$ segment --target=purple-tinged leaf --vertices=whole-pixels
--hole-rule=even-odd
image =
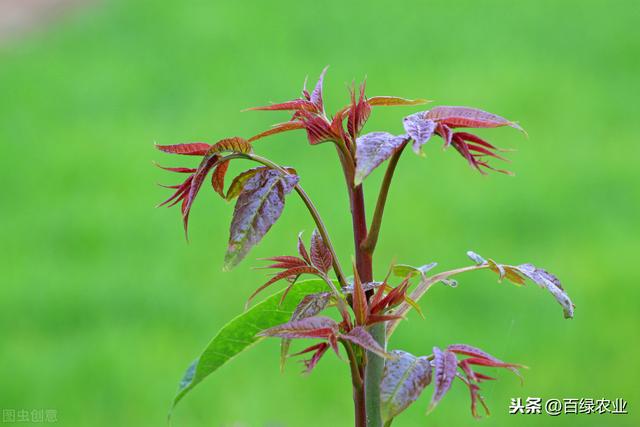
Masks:
[[[221,197],[225,198],[224,188],[224,184],[226,173],[230,164],[230,160],[226,160],[218,164],[213,173],[212,174],[212,187]]]
[[[323,112],[324,110],[322,91],[323,89],[323,81],[326,73],[328,69],[327,65],[322,71],[314,89],[310,95],[310,101],[318,107],[318,112]]]
[[[425,112],[419,112],[406,117],[403,120],[403,125],[406,132],[413,141],[412,145],[413,151],[417,154],[422,154],[422,146],[430,139],[434,132],[436,127],[436,122],[425,118]]]
[[[325,244],[320,233],[315,229],[311,236],[310,257],[311,261],[313,265],[319,270],[326,274],[330,270],[332,266],[333,259],[331,253]]]
[[[385,423],[391,420],[403,411],[418,398],[424,389],[430,384],[432,377],[432,370],[429,360],[425,357],[416,357],[409,353],[399,350],[392,350],[391,355],[395,357],[385,363],[383,376],[380,388],[381,394],[381,409],[383,420]]]
[[[258,134],[248,139],[248,142],[252,142],[265,137],[276,134],[292,130],[301,129],[305,128],[304,124],[300,121],[290,121],[271,126],[272,128]]]
[[[366,329],[360,326],[356,326],[347,334],[340,335],[340,338],[351,342],[361,347],[365,350],[384,358],[391,359],[392,355],[386,352],[380,345],[371,335]]]
[[[456,375],[457,367],[457,359],[454,353],[449,351],[442,351],[437,347],[433,347],[433,353],[434,357],[433,361],[434,371],[434,392],[429,407],[429,411],[433,410],[450,388]]]
[[[225,260],[225,270],[229,270],[240,262],[254,245],[258,243],[280,216],[284,207],[285,196],[292,191],[299,178],[295,175],[282,175],[280,171],[268,169],[269,170],[260,170],[247,180],[236,204],[230,229],[229,243]]]
[[[424,104],[431,102],[431,101],[424,99],[415,99],[415,100],[392,96],[375,96],[368,99],[369,104],[372,106],[412,106]]]
[[[327,292],[319,293],[310,294],[304,297],[297,306],[292,314],[290,321],[295,321],[315,316],[324,310],[329,304],[331,300],[331,294]],[[283,338],[281,342],[281,369],[283,370],[290,346],[291,339]]]
[[[225,197],[227,200],[231,200],[238,196],[241,192],[246,182],[258,172],[268,170],[269,168],[265,166],[260,166],[253,168],[249,169],[241,173],[235,177],[228,189]],[[291,168],[284,168],[291,174],[296,175],[295,169]]]
[[[515,267],[517,270],[529,278],[541,287],[548,290],[554,297],[559,304],[563,307],[564,317],[567,318],[573,318],[575,306],[563,288],[558,278],[554,275],[546,271],[531,264],[523,264]]]
[[[210,145],[206,143],[196,142],[194,143],[189,143],[170,145],[156,145],[157,149],[163,152],[173,154],[187,155],[202,156],[206,154],[210,148]]]
[[[386,132],[373,132],[358,137],[356,143],[356,170],[353,184],[358,185],[377,167],[404,146],[407,139],[407,135],[395,136]]]
[[[452,106],[440,106],[427,111],[426,118],[441,122],[451,128],[461,127],[476,128],[491,128],[505,126],[509,126],[521,131],[524,130],[516,123],[508,120],[500,116],[477,109],[468,107]]]
[[[327,317],[317,316],[298,320],[291,321],[281,325],[270,328],[259,333],[258,336],[288,338],[310,338],[327,339],[338,332],[338,324],[332,319]]]
[[[487,263],[486,259],[480,255],[472,251],[467,251],[467,256],[478,265],[482,265],[486,263]]]

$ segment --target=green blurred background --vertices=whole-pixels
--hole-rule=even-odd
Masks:
[[[427,320],[412,316],[389,345],[423,355],[436,345],[464,342],[486,349],[501,358],[529,365],[524,386],[507,373],[483,389],[493,415],[477,422],[469,416],[468,392],[460,382],[432,414],[425,416],[430,390],[393,426],[639,426],[638,364],[640,203],[638,102],[640,66],[640,4],[636,1],[375,1],[161,2],[155,1],[107,1],[91,5],[0,46],[0,175],[3,189],[0,204],[0,337],[0,408],[54,408],[64,426],[162,426],[181,373],[219,328],[242,309],[246,298],[264,279],[264,273],[250,269],[256,258],[293,252],[296,232],[314,228],[299,200],[291,198],[279,223],[236,270],[220,272],[232,208],[205,190],[191,213],[191,244],[185,243],[178,210],[153,209],[169,193],[154,183],[173,183],[180,178],[151,166],[152,159],[173,166],[192,162],[154,151],[153,145],[254,134],[288,117],[286,113],[239,113],[246,107],[297,97],[305,75],[313,82],[324,65],[331,64],[324,88],[330,110],[344,105],[350,81],[368,76],[368,94],[430,98],[438,104],[475,106],[518,120],[529,132],[528,140],[509,128],[480,133],[501,146],[518,148],[510,156],[516,177],[477,175],[452,149],[443,153],[438,140],[428,146],[424,160],[406,152],[394,181],[375,262],[380,276],[392,259],[413,265],[436,261],[446,269],[468,264],[465,253],[469,249],[507,263],[533,262],[559,275],[577,306],[575,320],[566,321],[552,297],[533,285],[523,288],[498,283],[487,271],[461,277],[459,288],[436,287],[421,303]],[[276,339],[251,349],[204,382],[176,409],[176,426],[349,426],[352,408],[347,365],[328,356],[311,376],[302,377],[295,362],[280,374]],[[322,212],[345,264],[352,253],[347,200],[334,150],[328,145],[309,147],[302,133],[290,133],[257,143],[258,152],[299,170],[303,184]],[[510,397],[627,399],[629,415],[508,416]],[[376,109],[366,129],[401,132],[401,117],[418,108]],[[370,207],[381,177],[380,170],[365,182]]]

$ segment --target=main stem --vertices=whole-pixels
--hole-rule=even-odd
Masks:
[[[356,427],[382,427],[382,421],[380,411],[380,384],[384,367],[384,359],[371,352],[367,352],[364,367],[364,390],[354,390],[354,403],[356,407]],[[367,238],[367,229],[364,198],[362,185],[359,185],[349,191],[354,234],[355,255],[358,274],[363,282],[373,282],[372,253],[364,249],[364,243]],[[382,347],[386,349],[384,322],[372,327],[370,331],[373,336]],[[364,393],[366,411],[366,424],[362,423],[357,414],[359,403]]]

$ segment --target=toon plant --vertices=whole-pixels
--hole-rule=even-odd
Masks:
[[[251,295],[245,311],[221,329],[204,351],[188,369],[181,382],[173,406],[201,381],[233,357],[265,337],[280,337],[282,364],[290,357],[304,355],[305,372],[311,372],[327,352],[332,352],[348,362],[353,388],[356,426],[386,427],[432,383],[434,388],[428,409],[433,409],[448,391],[456,378],[469,389],[472,415],[478,417],[478,403],[489,413],[480,393],[480,384],[493,378],[476,370],[480,368],[503,368],[519,374],[520,365],[505,362],[476,347],[459,343],[424,351],[426,355],[415,356],[405,351],[387,348],[389,338],[411,308],[419,311],[418,302],[436,282],[455,287],[454,275],[486,268],[515,285],[523,285],[527,278],[550,292],[561,305],[566,318],[572,318],[574,306],[555,276],[530,264],[508,265],[468,252],[472,265],[433,274],[434,262],[420,267],[399,264],[391,265],[385,278],[373,278],[372,260],[377,244],[389,188],[399,159],[407,146],[421,156],[425,144],[437,136],[459,153],[468,164],[482,173],[489,171],[507,172],[490,166],[488,159],[503,159],[498,148],[478,136],[459,129],[509,127],[522,131],[519,125],[500,116],[469,107],[440,106],[403,117],[404,135],[381,132],[361,133],[373,108],[391,106],[415,106],[428,102],[391,96],[366,97],[364,83],[356,90],[352,87],[349,104],[331,116],[327,115],[323,99],[323,81],[325,68],[311,93],[304,86],[301,99],[249,109],[293,112],[290,119],[248,139],[233,136],[211,144],[201,142],[156,146],[162,152],[201,157],[198,167],[167,167],[163,169],[187,175],[181,184],[169,187],[176,190],[162,205],[180,205],[186,234],[191,207],[210,172],[212,187],[224,200],[236,200],[224,266],[227,270],[237,265],[264,236],[282,213],[286,197],[294,191],[302,200],[316,225],[308,248],[299,234],[296,254],[267,258],[275,274]],[[350,277],[338,258],[320,213],[301,185],[295,169],[279,165],[255,152],[252,144],[266,137],[293,130],[304,130],[309,144],[329,143],[334,145],[344,174],[353,226],[354,258]],[[388,160],[371,222],[367,225],[362,184],[369,174]],[[225,178],[230,161],[248,160],[256,165],[235,177],[225,190]],[[250,302],[261,292],[279,282],[286,283],[285,288],[254,305]],[[313,344],[294,354],[289,353],[291,340],[314,340]],[[303,276],[312,276],[310,280],[298,280]]]

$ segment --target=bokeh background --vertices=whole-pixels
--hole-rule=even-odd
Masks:
[[[287,118],[287,113],[241,113],[242,108],[296,97],[307,74],[312,82],[327,63],[331,66],[324,84],[330,110],[345,104],[349,83],[367,77],[368,94],[429,98],[442,105],[472,105],[518,120],[528,130],[529,139],[508,128],[482,133],[500,146],[518,148],[510,156],[516,177],[477,175],[453,150],[442,152],[438,140],[428,146],[426,159],[405,153],[391,192],[375,266],[381,276],[392,259],[417,265],[437,260],[444,269],[469,264],[464,253],[470,249],[507,263],[533,262],[559,275],[577,306],[575,320],[565,320],[552,297],[533,285],[523,288],[498,283],[487,271],[461,277],[459,288],[436,287],[421,303],[427,320],[412,316],[389,345],[418,354],[430,353],[432,347],[463,341],[529,367],[524,385],[506,373],[483,390],[493,415],[477,422],[469,415],[468,391],[459,383],[432,414],[425,416],[430,390],[393,426],[639,426],[638,364],[640,203],[639,148],[640,3],[636,1],[361,1],[175,2],[114,0],[98,2],[58,2],[55,8],[10,15],[6,6],[0,42],[0,253],[0,409],[56,408],[60,426],[161,426],[182,371],[223,324],[242,310],[245,299],[264,278],[255,258],[293,252],[297,231],[313,229],[301,202],[291,197],[280,221],[241,265],[228,274],[221,271],[232,207],[205,190],[192,211],[190,244],[185,243],[178,211],[153,208],[169,194],[155,183],[173,183],[179,178],[153,167],[152,159],[168,165],[190,164],[190,159],[174,158],[155,151],[153,145],[251,135]],[[349,426],[352,408],[347,365],[328,356],[310,377],[302,377],[295,362],[280,374],[276,339],[249,350],[204,382],[176,409],[175,426]],[[291,133],[257,143],[258,152],[297,169],[325,219],[345,264],[352,252],[347,200],[334,150],[328,145],[310,147],[301,133]],[[510,397],[627,399],[629,415],[508,416]],[[418,108],[376,109],[366,129],[401,132],[401,117]],[[370,207],[381,176],[381,169],[365,182]]]

